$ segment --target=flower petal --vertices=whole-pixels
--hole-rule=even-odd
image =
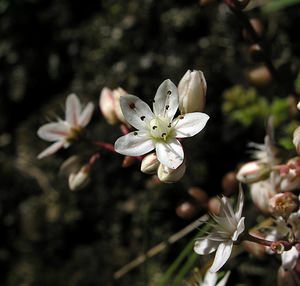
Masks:
[[[120,97],[120,103],[123,115],[130,125],[131,125],[137,129],[141,130],[145,129],[145,127],[154,116],[154,115],[149,106],[143,101],[139,98],[133,95],[127,94],[125,95]]]
[[[177,88],[173,82],[171,80],[167,79],[159,86],[154,99],[153,108],[154,114],[157,116],[167,117],[171,119],[173,119],[174,116],[178,108],[179,102],[179,98]]]
[[[59,121],[61,122],[49,123],[44,125],[39,128],[37,132],[38,136],[44,140],[49,141],[55,141],[63,139],[68,136],[70,130],[70,126],[64,121]]]
[[[180,116],[176,119],[173,122],[177,120],[175,129],[176,133],[175,137],[180,138],[190,137],[193,136],[201,131],[205,126],[209,118],[207,114],[199,112],[195,112],[193,113],[189,113]]]
[[[77,126],[78,124],[81,109],[81,105],[80,102],[78,98],[75,94],[71,94],[67,97],[66,102],[66,112],[65,117],[66,115],[66,121],[72,126]]]
[[[225,275],[219,282],[216,286],[225,286],[229,278],[229,276],[231,272],[229,270]]]
[[[201,284],[199,285],[208,286],[215,286],[217,281],[217,277],[218,278],[216,273],[213,273],[209,271],[207,271],[203,280]]]
[[[243,232],[245,228],[244,221],[245,217],[242,217],[239,221],[236,227],[236,230],[233,235],[232,238],[233,241],[236,241],[241,233]]]
[[[219,242],[210,240],[206,238],[202,239],[200,239],[195,242],[194,249],[195,252],[200,255],[205,255],[209,254],[213,252],[218,248]]]
[[[183,163],[184,155],[183,149],[179,141],[175,139],[173,139],[166,142],[157,142],[155,145],[157,157],[160,162],[164,165],[172,169],[176,169],[178,167]]]
[[[220,243],[216,252],[215,256],[214,261],[209,271],[213,272],[217,272],[227,261],[229,258],[230,257],[233,245],[233,243],[230,239],[229,241],[222,243]]]
[[[87,105],[81,113],[79,117],[78,124],[79,125],[83,127],[87,126],[91,119],[94,109],[94,104],[90,102]]]
[[[64,141],[60,141],[56,142],[51,145],[40,153],[37,157],[39,159],[41,159],[45,157],[53,154],[63,147],[64,145]]]
[[[236,219],[239,220],[241,218],[242,212],[244,201],[244,194],[241,184],[239,188],[239,193],[237,203],[235,214]]]
[[[115,151],[121,154],[129,156],[138,156],[143,155],[149,152],[155,148],[154,144],[152,141],[145,132],[141,131],[135,131],[121,137],[116,140],[114,147],[115,147]]]
[[[298,259],[299,253],[295,247],[292,247],[290,250],[286,251],[284,251],[281,255],[282,261],[282,265],[285,270],[292,270],[296,265]]]

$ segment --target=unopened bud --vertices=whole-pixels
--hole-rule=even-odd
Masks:
[[[194,112],[199,112],[203,111],[205,105],[205,101],[207,86],[206,81],[204,77],[203,72],[195,70],[193,71],[188,70],[185,74],[180,81],[178,85],[179,101],[179,109],[182,114]]]
[[[222,179],[222,184],[223,194],[228,197],[234,194],[238,189],[238,181],[236,177],[236,173],[232,171],[225,174]]]
[[[127,122],[122,112],[120,104],[120,97],[128,93],[123,89],[121,87],[117,87],[119,88],[113,90],[113,96],[115,103],[115,113],[119,121],[125,124],[127,124]]]
[[[300,154],[300,126],[296,128],[293,134],[293,143],[295,146],[297,154]]]
[[[157,173],[159,180],[165,183],[173,183],[178,181],[182,178],[185,173],[186,169],[186,165],[184,161],[177,169],[172,169],[162,164],[159,165]]]
[[[74,155],[70,157],[63,162],[60,167],[59,172],[60,175],[68,176],[72,173],[74,173],[78,171],[80,169],[81,165],[79,156]]]
[[[236,176],[237,180],[238,180],[243,183],[249,184],[261,181],[266,179],[270,176],[271,169],[269,165],[265,163],[257,161],[253,161],[243,165],[238,172]]]
[[[90,169],[91,168],[87,165],[86,165],[82,167],[79,172],[70,174],[69,177],[69,186],[70,190],[75,191],[79,190],[83,188],[89,183],[90,179],[89,173]]]
[[[141,171],[144,173],[148,174],[152,174],[156,173],[158,168],[160,164],[160,163],[157,158],[156,153],[152,153],[150,154],[145,156],[142,161],[141,164]]]
[[[261,36],[263,32],[263,25],[261,21],[259,19],[255,18],[251,18],[249,21],[256,34],[259,36]],[[243,36],[246,40],[250,41],[255,39],[252,39],[252,35],[247,31],[249,30],[244,29],[243,32]]]
[[[252,60],[254,62],[259,63],[257,62],[261,62],[265,59],[264,58],[263,52],[260,45],[258,44],[254,44],[249,47],[249,53]]]
[[[125,156],[123,160],[122,165],[123,168],[127,168],[131,166],[135,163],[136,159],[135,157],[129,156]]]
[[[212,197],[208,202],[208,211],[216,215],[219,215],[220,211],[221,204],[220,200],[216,197]]]
[[[262,181],[252,184],[250,188],[251,197],[255,206],[262,212],[266,214],[269,214],[269,201],[271,197],[275,195],[275,193],[274,189],[271,185],[270,181],[268,180],[264,180],[266,181]]]
[[[208,196],[206,192],[200,188],[198,187],[192,187],[187,190],[188,194],[195,199],[200,206],[204,208],[207,208],[208,200]]]
[[[199,207],[194,203],[187,201],[184,202],[180,204],[176,207],[176,213],[180,218],[185,219],[191,219],[195,217],[198,213],[199,211]]]
[[[266,66],[262,65],[251,70],[247,73],[247,78],[250,83],[255,86],[260,87],[265,86],[270,83],[271,79],[272,81],[272,76],[269,70]]]
[[[285,192],[283,193],[279,193],[273,196],[269,201],[269,210],[272,215],[277,216],[288,217],[292,212],[296,211],[299,207],[299,202],[298,197],[294,194],[290,192]]]
[[[299,275],[296,271],[290,270],[286,270],[282,267],[280,267],[278,271],[277,278],[277,285],[280,286],[296,286],[300,284],[296,281],[299,281]]]
[[[99,100],[99,107],[105,119],[106,119],[109,124],[116,124],[118,121],[118,119],[115,112],[115,104],[113,95],[112,90],[106,87],[104,87],[101,92]]]

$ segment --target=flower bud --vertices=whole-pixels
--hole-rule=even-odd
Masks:
[[[186,169],[186,165],[184,161],[177,169],[172,169],[162,164],[159,165],[157,173],[159,180],[165,183],[173,183],[178,181],[182,178],[185,173]]]
[[[219,198],[215,197],[213,197],[209,199],[208,204],[208,211],[216,215],[219,215],[221,206],[221,202],[220,202]]]
[[[253,161],[243,165],[238,172],[236,176],[237,180],[238,180],[243,183],[249,184],[261,181],[266,179],[270,176],[271,169],[269,165],[265,163],[257,161]]]
[[[198,213],[199,212],[199,208],[196,204],[189,201],[186,201],[180,204],[176,207],[176,213],[180,218],[185,219],[191,219],[195,217]]]
[[[104,87],[101,92],[99,100],[99,107],[104,117],[110,125],[111,124],[116,124],[118,121],[117,114],[116,116],[115,109],[115,104],[112,90],[106,87]]]
[[[208,196],[206,192],[200,188],[198,187],[190,187],[187,192],[188,192],[188,194],[196,200],[199,205],[203,208],[207,208],[208,200]]]
[[[297,154],[300,154],[300,126],[296,128],[293,134],[293,143],[295,146]]]
[[[199,112],[203,111],[205,103],[206,92],[207,88],[206,81],[202,72],[196,70],[192,71],[188,70],[185,74],[180,81],[178,85],[179,101],[179,109],[182,114],[194,112]]]
[[[299,206],[299,201],[297,196],[290,192],[286,192],[282,193],[279,193],[273,196],[269,201],[269,210],[272,215],[277,216],[287,217],[293,212],[297,210]]]
[[[238,188],[238,184],[239,185],[236,177],[236,173],[232,171],[225,174],[222,179],[222,184],[223,194],[228,197],[232,195],[237,192]]]
[[[264,60],[263,56],[263,52],[260,45],[258,44],[252,44],[249,48],[249,53],[252,60],[254,62],[259,63],[257,62],[262,62]]]
[[[157,170],[160,164],[160,163],[157,158],[156,153],[152,153],[144,157],[141,163],[141,171],[144,173],[148,174],[152,174],[156,173]]]
[[[123,160],[122,165],[123,168],[127,168],[133,165],[137,159],[135,157],[129,156],[125,156]]]
[[[265,180],[267,181],[262,181],[252,184],[250,189],[251,195],[252,200],[256,207],[262,212],[266,214],[269,214],[269,199],[276,194],[275,193],[275,192],[271,185],[270,180]]]
[[[83,188],[89,183],[90,179],[89,173],[90,169],[89,165],[86,165],[82,167],[79,172],[75,173],[71,173],[69,176],[69,181],[68,179],[69,184],[69,187],[71,191],[75,191],[79,190]]]
[[[271,79],[272,81],[272,76],[268,68],[263,65],[250,70],[247,74],[247,78],[250,83],[255,86],[260,87],[265,86],[270,83]]]
[[[125,124],[128,124],[122,112],[120,104],[120,97],[128,93],[123,89],[121,87],[117,87],[119,88],[113,90],[113,96],[115,103],[115,113],[119,121]]]

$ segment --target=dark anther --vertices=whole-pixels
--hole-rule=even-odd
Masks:
[[[135,131],[134,134],[135,136],[138,135],[138,132]]]
[[[130,109],[134,109],[135,107],[135,103],[129,103],[129,107]]]
[[[145,118],[145,116],[141,116],[140,119],[143,121]]]
[[[184,117],[185,116],[181,115],[180,114],[179,119],[183,119]]]
[[[168,90],[167,93],[169,95],[171,95],[172,91],[171,93],[171,90]]]
[[[166,108],[167,111],[169,109],[169,105],[166,105],[165,109]]]
[[[171,123],[169,123],[168,126],[168,128],[171,128]]]
[[[157,127],[158,126],[153,126],[152,128],[154,131]]]
[[[166,133],[162,133],[162,135],[160,136],[165,137],[166,135]]]

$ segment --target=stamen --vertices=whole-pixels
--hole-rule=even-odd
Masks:
[[[169,105],[166,105],[165,109],[166,108],[167,111],[169,109]]]
[[[154,131],[157,127],[158,126],[153,126],[152,128]]]
[[[145,118],[145,116],[141,116],[140,119],[143,121]]]
[[[163,135],[161,135],[164,140],[166,140],[166,136],[167,138],[166,134],[167,135],[164,131],[164,133],[161,134]]]
[[[171,90],[168,90],[167,93],[167,95],[171,95],[172,91],[171,93]]]
[[[129,108],[131,109],[135,109],[135,103],[132,102],[128,104]]]
[[[135,131],[133,134],[136,136],[138,135],[138,132]]]
[[[184,115],[179,115],[178,117],[179,119],[183,119],[184,117]]]
[[[168,128],[171,128],[171,123],[169,123],[168,126]]]

